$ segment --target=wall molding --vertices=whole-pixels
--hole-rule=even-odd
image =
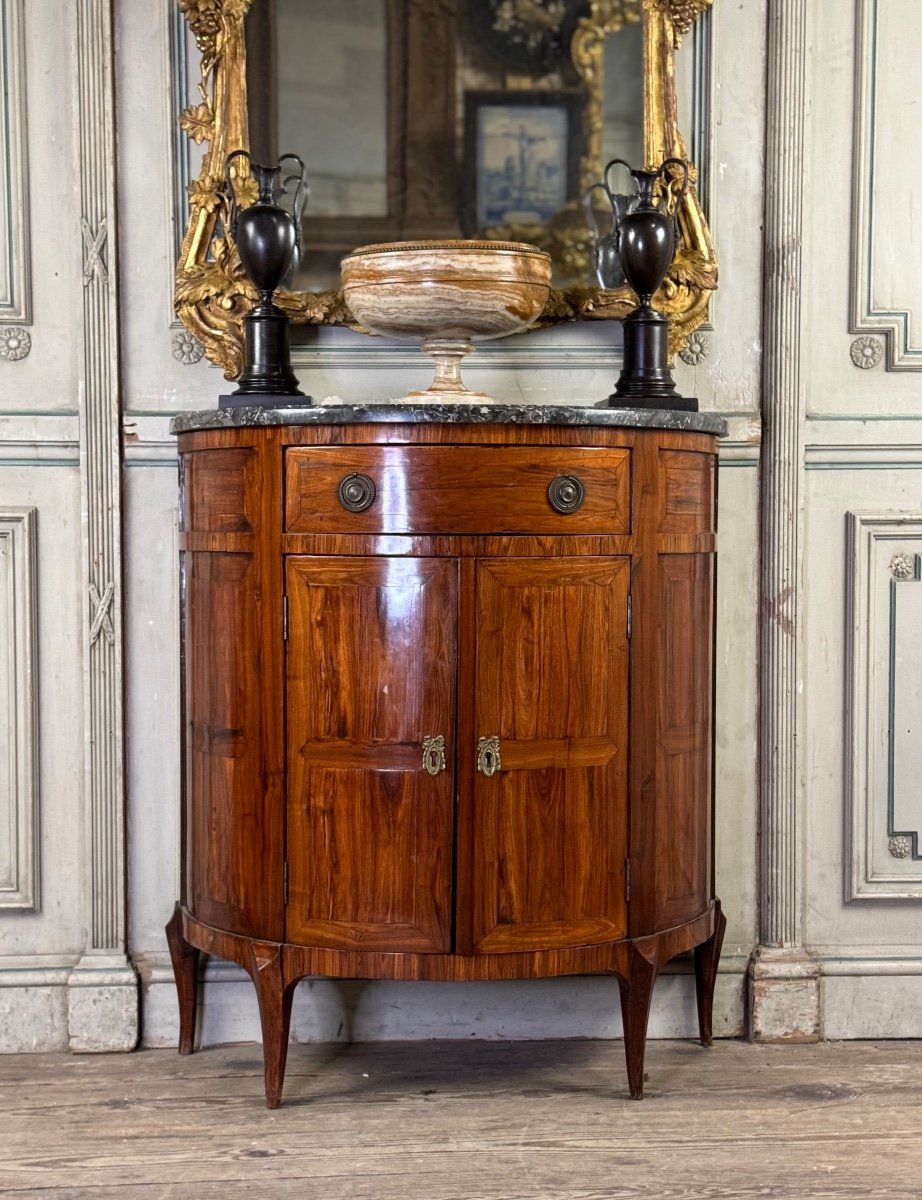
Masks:
[[[835,469],[848,470],[871,469],[881,470],[898,469],[909,469],[922,470],[922,443],[892,442],[859,442],[846,443],[818,443],[805,446],[805,464],[807,470],[822,470]]]
[[[621,322],[594,322],[607,335],[605,341],[588,345],[542,345],[512,344],[502,341],[478,343],[475,354],[465,364],[465,371],[522,369],[530,372],[566,368],[581,370],[593,369],[611,372],[616,377],[623,363]],[[428,371],[428,361],[417,346],[381,344],[381,338],[355,333],[353,344],[314,346],[294,344],[291,349],[293,366],[300,369],[369,370],[379,373],[389,369]],[[532,339],[535,334],[524,334],[521,338]]]
[[[850,332],[854,334],[875,333],[884,335],[887,350],[886,369],[890,371],[922,371],[922,345],[912,343],[912,314],[909,307],[879,308],[874,299],[875,265],[875,192],[879,196],[885,181],[878,178],[876,167],[878,126],[879,30],[880,0],[856,0],[855,19],[855,74],[853,132],[852,198],[850,250]],[[887,123],[892,135],[904,145],[902,123],[891,118]]]
[[[6,731],[6,746],[0,740],[0,778],[6,776],[0,788],[0,828],[6,836],[0,837],[0,911],[19,910],[31,911],[39,908],[39,791],[37,690],[38,670],[36,508],[7,508],[0,510],[0,688],[5,684],[5,695],[0,696],[0,739]]]
[[[815,960],[823,974],[833,976],[922,975],[922,954],[918,945],[898,946],[834,945],[815,947],[813,951]]]
[[[846,786],[848,819],[846,833],[846,900],[922,900],[922,863],[919,830],[904,828],[904,813],[896,811],[895,790],[897,785],[894,746],[897,649],[895,628],[897,588],[914,584],[922,589],[918,556],[922,551],[922,513],[847,513],[846,676]],[[891,838],[908,838],[908,852],[897,857],[890,848]],[[894,573],[894,556],[908,560],[912,574]]]
[[[3,249],[0,260],[0,323],[30,324],[32,319],[31,286],[32,267],[30,242],[27,145],[28,138],[25,82],[25,49],[24,28],[25,0],[0,0],[0,229],[3,235]]]

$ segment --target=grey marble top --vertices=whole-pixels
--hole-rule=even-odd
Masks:
[[[377,423],[418,424],[508,424],[650,428],[696,432],[725,436],[728,428],[725,419],[713,414],[659,409],[551,405],[483,404],[446,404],[417,405],[401,403],[376,404],[322,404],[305,407],[244,407],[222,410],[216,409],[181,414],[173,418],[170,425],[171,432],[178,434],[197,430],[282,425]]]

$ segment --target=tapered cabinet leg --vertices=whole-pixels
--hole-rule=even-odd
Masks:
[[[272,943],[253,943],[250,948],[250,973],[257,991],[263,1042],[266,1106],[273,1109],[280,1107],[288,1047],[292,1001],[295,983],[285,985],[282,967],[282,947]]]
[[[179,1053],[185,1055],[193,1053],[198,991],[198,975],[200,952],[184,939],[182,928],[182,912],[178,902],[166,927],[166,935],[172,963],[178,996],[180,1029],[179,1038]]]
[[[713,1040],[713,1001],[718,967],[726,925],[726,920],[719,901],[715,901],[716,918],[714,932],[710,938],[694,949],[697,1004],[701,1045],[710,1046]]]
[[[648,1020],[654,984],[657,975],[658,965],[655,958],[652,962],[637,949],[636,945],[632,945],[629,952],[629,977],[619,979],[620,987],[626,1061],[629,1087],[631,1098],[638,1100],[643,1099],[644,1063]]]

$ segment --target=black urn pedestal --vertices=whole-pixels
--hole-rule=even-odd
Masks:
[[[649,305],[642,305],[631,312],[625,319],[623,325],[624,346],[622,371],[614,390],[606,402],[609,407],[665,409],[698,412],[698,398],[678,394],[668,363],[668,319]]]
[[[289,321],[287,315],[274,303],[264,299],[243,318],[244,350],[244,371],[240,378],[237,390],[232,394],[219,396],[219,409],[260,406],[285,407],[294,405],[303,407],[312,405],[312,398],[301,391],[290,361]]]

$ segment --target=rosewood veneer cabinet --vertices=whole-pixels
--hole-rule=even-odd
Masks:
[[[713,992],[725,921],[714,896],[712,846],[712,709],[716,446],[724,422],[702,414],[495,405],[238,410],[180,416],[183,704],[183,897],[166,929],[180,998],[180,1053],[193,1050],[200,951],[240,963],[255,982],[262,1026],[267,1106],[280,1105],[294,987],[304,977],[451,981],[610,973],[619,983],[630,1095],[642,1097],[646,1028],[656,972],[672,956],[694,949],[701,1041],[711,1042]]]

